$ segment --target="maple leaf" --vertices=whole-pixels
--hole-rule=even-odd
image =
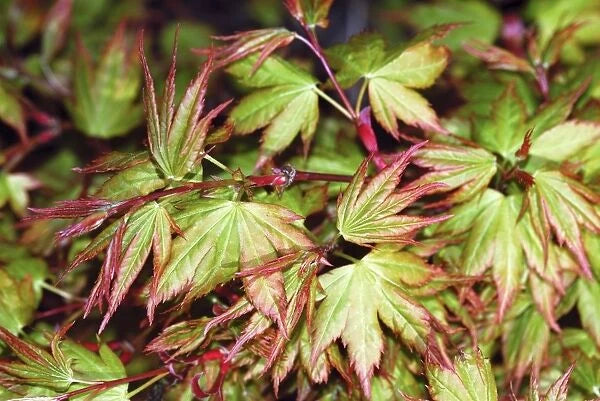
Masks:
[[[275,259],[279,256],[314,247],[313,243],[300,228],[291,224],[302,217],[284,208],[276,205],[215,199],[201,199],[181,204],[181,210],[174,214],[174,221],[182,228],[183,236],[175,239],[171,249],[171,257],[165,267],[155,277],[157,284],[151,293],[152,303],[157,304],[186,291],[186,301],[190,301],[209,292],[217,285],[232,279],[238,270],[250,269]],[[286,302],[281,271],[276,271],[269,274],[243,278],[244,286],[249,298],[257,309],[281,325],[285,319],[284,313]]]
[[[541,219],[543,227],[551,227],[560,245],[565,244],[576,258],[583,274],[591,277],[590,266],[583,244],[580,227],[584,227],[591,231],[596,233],[600,232],[600,217],[590,202],[598,203],[598,196],[583,185],[555,171],[539,171],[534,174],[535,182],[532,193],[533,201],[540,206],[537,218]]]
[[[459,210],[467,216],[457,214],[457,218],[468,224],[472,224],[461,255],[462,270],[465,274],[478,276],[484,273],[489,267],[493,267],[492,273],[497,287],[498,295],[498,319],[501,320],[520,287],[521,278],[524,270],[523,254],[516,226],[520,207],[520,200],[514,196],[507,197],[489,188],[485,194],[484,207],[480,206],[473,211],[472,205]]]
[[[143,46],[143,36],[140,34],[139,47],[139,55],[143,68],[145,81],[144,102],[146,112],[149,148],[154,160],[168,178],[182,179],[187,174],[196,171],[212,121],[232,100],[227,101],[221,104],[201,117],[203,110],[209,75],[213,68],[211,56],[201,70],[188,86],[176,111],[174,106],[175,86],[175,74],[177,43],[177,35],[174,41],[172,59],[165,86],[160,111],[157,106],[154,84],[145,56]]]
[[[550,328],[540,313],[531,305],[525,307],[524,311],[511,320],[505,323],[503,328],[502,349],[503,356],[506,368],[511,372],[511,377],[520,380],[531,366],[538,367],[542,362],[550,341]]]
[[[421,42],[411,42],[399,51],[386,52],[383,40],[376,36],[355,36],[346,44],[336,46],[328,50],[334,66],[340,73],[336,77],[345,88],[351,86],[360,78],[364,79],[369,93],[370,105],[376,119],[388,133],[399,138],[397,118],[407,124],[442,133],[448,132],[439,124],[437,116],[426,99],[413,89],[424,89],[432,85],[448,64],[449,52],[445,47],[435,46],[430,42],[437,36],[432,32],[429,38],[419,38]]]
[[[427,336],[433,331],[434,319],[424,307],[408,295],[404,275],[413,273],[405,270],[411,262],[406,260],[406,254],[402,252],[384,251],[375,249],[358,262],[337,268],[319,277],[325,296],[318,308],[314,319],[312,331],[312,361],[316,360],[319,355],[332,341],[341,336],[343,342],[347,347],[353,367],[360,379],[364,394],[370,396],[370,380],[374,368],[378,365],[383,347],[383,337],[378,318],[399,335],[405,344],[421,353],[425,352]]]
[[[128,132],[140,122],[142,115],[142,107],[135,102],[140,86],[140,69],[134,61],[136,53],[129,50],[125,38],[125,26],[121,24],[103,52],[103,56],[96,67],[92,66],[91,58],[80,39],[78,43],[78,55],[75,59],[74,88],[74,99],[67,104],[76,127],[87,135],[102,138],[109,138],[122,135]]]
[[[4,328],[0,326],[0,339],[9,346],[21,362],[2,362],[0,365],[0,370],[11,376],[8,382],[22,382],[39,385],[58,390],[66,390],[74,381],[72,369],[70,363],[59,346],[59,342],[64,332],[57,333],[51,343],[52,354],[38,347],[20,339],[12,334]]]
[[[564,123],[557,125],[541,134],[533,141],[529,154],[559,163],[569,159],[594,143],[600,138],[600,124],[593,122],[571,120]],[[568,137],[568,141],[564,140]]]
[[[443,184],[431,183],[418,186],[414,188],[397,190],[402,174],[408,165],[410,159],[424,143],[412,147],[400,155],[391,163],[367,183],[365,183],[367,169],[370,158],[365,159],[354,176],[352,181],[338,199],[337,208],[337,227],[340,233],[346,240],[359,244],[363,244],[379,242],[412,242],[412,237],[417,230],[433,223],[445,220],[449,216],[427,217],[397,214],[403,210],[420,197],[439,188]]]
[[[494,377],[489,360],[484,358],[479,349],[473,354],[462,353],[456,357],[453,365],[449,366],[433,358],[429,354],[426,363],[426,373],[429,384],[429,391],[434,401],[498,401],[498,396]]]
[[[152,248],[154,256],[154,277],[159,276],[169,257],[171,249],[171,233],[179,231],[166,209],[156,202],[150,202],[132,214],[114,223],[115,230],[109,244],[106,257],[97,281],[88,299],[85,310],[87,315],[95,305],[101,306],[105,298],[108,303],[108,309],[98,331],[102,331],[127,293],[130,287],[142,268]],[[154,305],[151,301],[148,305],[149,317],[152,321]],[[153,286],[157,285],[153,281]]]
[[[446,184],[437,188],[431,192],[443,192],[454,191],[442,203],[460,203],[473,198],[486,189],[497,170],[496,158],[484,149],[442,144],[431,143],[416,152],[413,163],[421,167],[433,170],[423,175],[409,185],[415,187],[436,182]]]
[[[252,76],[249,75],[257,56],[250,56],[233,64],[227,69],[239,82],[252,88],[259,89],[244,97],[231,111],[229,117],[234,126],[235,133],[243,135],[251,133],[260,128],[267,127],[264,131],[261,148],[263,154],[268,158],[288,147],[299,132],[306,150],[310,143],[315,132],[319,114],[317,89],[316,85],[318,81],[305,71],[275,55],[267,58]]]

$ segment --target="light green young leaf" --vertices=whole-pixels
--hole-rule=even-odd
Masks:
[[[429,384],[429,391],[434,401],[497,401],[498,398],[494,375],[491,368],[490,361],[484,358],[479,350],[473,355],[464,353],[456,357],[454,362],[454,366],[441,366],[429,361],[426,365],[426,373]]]
[[[353,367],[360,379],[364,393],[369,397],[370,391],[370,380],[374,368],[378,365],[383,346],[383,336],[377,317],[400,336],[405,344],[421,353],[425,351],[427,337],[432,330],[432,317],[421,305],[407,295],[401,278],[405,273],[397,268],[406,264],[406,253],[400,252],[375,250],[356,263],[337,268],[321,276],[320,280],[325,296],[317,311],[313,324],[312,340],[313,339],[312,359],[315,360],[330,343],[340,336],[347,347]]]
[[[182,204],[181,209],[172,216],[183,231],[183,237],[179,237],[174,240],[169,261],[158,279],[156,294],[156,303],[163,302],[187,290],[186,301],[190,301],[209,292],[217,285],[232,279],[237,271],[262,265],[282,255],[310,248],[314,245],[299,227],[291,224],[302,217],[282,207],[274,205],[249,202],[241,202],[213,199],[202,199]],[[266,288],[260,284],[258,289],[253,287],[248,297],[260,311],[269,315],[273,306],[262,301]]]
[[[258,55],[254,55],[241,60],[231,65],[228,70],[241,84],[260,89],[243,98],[237,106],[233,108],[230,114],[230,120],[234,125],[235,132],[242,135],[250,133],[260,128],[267,127],[264,134],[262,148],[264,154],[268,157],[280,152],[288,146],[299,132],[306,147],[310,142],[314,134],[319,116],[318,101],[318,96],[315,91],[317,80],[303,70],[288,62],[276,56],[269,57],[261,66],[252,77],[250,73]]]
[[[600,124],[594,122],[578,121],[572,120],[556,126],[537,137],[532,144],[528,154],[560,163],[574,156],[596,142],[600,137]]]
[[[345,43],[334,46],[325,51],[332,65],[336,70],[336,79],[343,88],[348,88],[355,84],[357,81],[371,71],[375,71],[384,65],[385,55],[385,41],[381,35],[372,33],[365,33],[353,36]]]
[[[416,187],[403,190],[395,190],[411,158],[421,145],[416,145],[406,151],[369,181],[365,183],[369,158],[363,162],[344,192],[338,199],[337,212],[337,227],[340,233],[346,240],[359,244],[388,242],[401,243],[407,243],[412,242],[412,237],[417,230],[436,222],[446,220],[447,216],[427,217],[408,215],[397,215],[403,210],[420,197],[440,187],[435,183],[426,184]]]
[[[498,319],[501,320],[514,298],[520,287],[522,276],[524,272],[523,253],[517,228],[517,219],[521,202],[515,196],[507,197],[499,195],[494,202],[487,205],[474,220],[474,224],[470,231],[461,255],[462,267],[466,275],[482,275],[491,265],[498,293]]]
[[[126,377],[126,372],[122,362],[114,352],[105,344],[101,344],[97,354],[88,350],[84,347],[71,341],[66,341],[61,344],[62,351],[72,360],[72,367],[78,379],[86,381],[106,381],[120,379]],[[128,384],[122,384],[104,390],[91,398],[94,401],[127,401]],[[73,398],[75,400],[86,400],[89,394],[82,394],[81,396]],[[87,387],[85,384],[78,384],[71,387],[70,390]]]
[[[417,152],[413,161],[418,166],[432,170],[419,178],[409,185],[417,186],[436,182],[446,184],[435,191],[438,192],[445,192],[454,191],[445,199],[444,203],[460,203],[471,199],[482,192],[486,188],[497,170],[496,158],[484,149],[480,149],[439,144],[430,144]]]
[[[166,185],[167,181],[158,168],[150,161],[140,163],[121,171],[106,181],[100,188],[96,194],[97,197],[114,200],[122,200],[137,196],[144,195],[162,188]]]

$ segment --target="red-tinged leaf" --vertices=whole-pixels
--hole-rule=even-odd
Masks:
[[[502,349],[505,367],[510,373],[510,378],[519,381],[532,366],[537,370],[541,365],[546,355],[550,339],[550,329],[543,316],[531,305],[515,318],[505,323],[503,330],[502,345]]]
[[[206,326],[210,319],[203,316],[203,318],[184,321],[171,325],[165,329],[153,340],[146,346],[145,351],[158,353],[170,351],[174,351],[173,358],[193,351],[204,344],[208,338],[205,330]]]
[[[84,198],[83,199],[62,201],[56,202],[55,206],[50,208],[28,208],[33,214],[24,220],[47,219],[54,219],[58,218],[67,219],[78,217],[85,217],[97,212],[105,212],[115,205],[113,202],[104,199]]]
[[[483,149],[437,144],[428,144],[416,153],[413,162],[418,166],[432,170],[411,183],[410,186],[419,186],[437,182],[446,184],[435,189],[432,193],[454,191],[444,200],[444,204],[460,203],[473,198],[486,188],[497,170],[496,158],[490,153]]]
[[[153,278],[151,284],[150,293],[147,306],[147,315],[151,325],[153,321],[155,304],[156,291],[158,284],[158,278],[161,277],[166,264],[170,258],[171,252],[172,240],[171,235],[174,223],[166,210],[163,208],[156,214],[154,231],[152,239],[153,263]]]
[[[402,283],[398,277],[398,271],[380,261],[375,250],[354,264],[334,269],[319,277],[326,297],[319,306],[313,323],[311,360],[314,362],[330,343],[340,336],[347,347],[354,371],[358,374],[363,391],[368,398],[370,391],[370,380],[374,368],[378,365],[383,346],[382,332],[379,324],[378,317],[389,327],[401,337],[404,343],[420,352],[424,352],[426,347],[426,338],[432,331],[433,317],[420,305],[406,294]],[[388,257],[395,257],[393,251]]]
[[[472,40],[462,45],[467,52],[485,62],[490,68],[495,69],[526,72],[531,74],[535,73],[534,69],[528,61],[504,49],[476,40]]]
[[[42,349],[34,345],[24,341],[15,336],[2,327],[0,327],[0,340],[7,344],[12,350],[21,362],[4,362],[0,363],[0,370],[10,376],[7,380],[13,383],[22,383],[32,385],[43,386],[60,391],[66,390],[73,381],[73,372],[68,362],[57,348],[56,338],[53,344],[53,355]]]
[[[241,298],[232,306],[224,312],[209,321],[206,326],[204,333],[205,335],[213,328],[237,318],[253,311],[254,309],[251,303],[245,298]]]
[[[529,273],[529,281],[533,300],[538,310],[544,317],[549,326],[556,332],[560,334],[561,330],[556,319],[555,309],[560,299],[560,295],[552,283],[546,281],[534,272]]]
[[[81,168],[77,167],[72,170],[76,172],[84,174],[103,173],[123,170],[134,166],[144,162],[149,159],[147,152],[125,153],[114,151],[97,158],[85,167]]]
[[[600,233],[600,217],[592,205],[574,189],[580,185],[556,171],[542,171],[534,174],[535,182],[535,198],[541,204],[543,212],[541,216],[544,220],[544,224],[551,226],[560,244],[565,244],[574,255],[579,263],[582,274],[591,278],[589,261],[586,255],[581,236],[580,225],[592,231]]]
[[[399,156],[365,185],[367,167],[370,158],[363,161],[352,181],[338,200],[337,209],[338,213],[337,228],[346,240],[361,244],[383,242],[410,243],[414,234],[417,230],[433,223],[447,219],[448,216],[428,217],[397,215],[416,200],[425,194],[439,188],[440,184],[433,183],[406,190],[395,190],[409,161],[409,160],[424,143],[414,146]]]
[[[242,331],[241,335],[237,338],[235,343],[227,355],[226,361],[229,362],[233,359],[246,343],[263,333],[271,326],[271,321],[260,313],[254,313],[250,318]]]
[[[484,358],[481,351],[477,350],[474,355],[462,353],[454,360],[453,366],[448,367],[437,363],[429,359],[426,362],[426,372],[429,384],[428,388],[433,400],[438,401],[497,401],[498,398],[494,375],[489,360]]]
[[[529,120],[527,125],[532,131],[532,140],[536,138],[541,134],[544,133],[558,124],[563,123],[571,114],[574,105],[590,85],[590,79],[586,79],[579,87],[570,92],[565,93],[550,100],[542,105]]]
[[[103,331],[108,322],[127,293],[130,287],[142,268],[149,254],[152,247],[153,236],[156,229],[156,223],[157,217],[163,210],[157,203],[150,203],[132,215],[126,231],[124,234],[124,241],[123,249],[119,264],[112,282],[110,296],[108,300],[108,308],[99,329],[99,333]]]
[[[268,317],[278,325],[279,329],[286,338],[289,334],[285,323],[286,319],[287,301],[284,286],[283,274],[280,272],[274,272],[266,275],[256,275],[243,280],[246,294],[249,299],[259,312]]]
[[[574,22],[562,28],[553,34],[550,40],[547,44],[542,56],[542,61],[546,69],[556,64],[560,57],[562,51],[565,45],[577,32],[581,28],[585,26],[585,22]]]
[[[162,129],[158,111],[153,79],[145,56],[143,37],[143,30],[139,36],[139,58],[143,68],[145,83],[143,98],[147,124],[147,135],[150,152],[155,160],[163,171],[167,172],[171,170],[166,155],[165,145],[167,141],[167,131]],[[168,105],[165,109],[170,110],[172,107],[172,99],[166,96],[162,103]],[[174,63],[172,63],[170,70],[174,73]],[[166,90],[170,88],[168,83],[165,88]]]
[[[79,236],[94,230],[100,226],[109,216],[108,212],[102,211],[96,212],[86,217],[80,221],[64,229],[57,232],[56,236],[57,242],[75,236]]]
[[[229,140],[234,130],[234,124],[230,122],[226,122],[223,126],[216,129],[208,133],[206,139],[206,145],[213,145],[223,143]]]
[[[194,53],[206,55],[211,54],[215,56],[215,68],[220,68],[255,53],[261,52],[252,67],[251,76],[259,69],[262,64],[274,51],[291,43],[295,37],[295,33],[283,28],[279,28],[273,29],[269,28],[242,32],[233,35],[225,36],[215,36],[214,39],[226,42],[233,42],[228,45],[203,49],[193,49]]]
[[[569,380],[572,373],[576,365],[575,363],[572,363],[568,370],[561,376],[556,380],[548,390],[543,400],[546,401],[566,401],[569,388]]]
[[[104,299],[108,300],[110,291],[110,287],[121,260],[122,243],[125,230],[127,226],[127,219],[123,219],[120,223],[108,247],[105,258],[95,285],[89,295],[84,310],[84,319],[88,316],[94,306],[98,305],[101,310]]]

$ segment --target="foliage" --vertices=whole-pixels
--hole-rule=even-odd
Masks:
[[[0,128],[3,132],[0,165],[0,400],[227,399],[370,400],[591,400],[600,397],[600,63],[600,10],[593,1],[531,0],[506,8],[481,0],[456,1],[356,2],[373,9],[365,31],[339,17],[346,7],[330,0],[245,1],[236,3],[220,21],[197,22],[191,17],[219,11],[219,5],[187,2],[154,10],[140,1],[0,1]],[[207,36],[230,26],[232,11],[257,28],[224,36]],[[356,32],[348,40],[324,47],[336,29]]]

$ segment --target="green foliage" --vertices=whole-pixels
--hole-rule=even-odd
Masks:
[[[221,5],[187,2],[149,7],[144,1],[0,1],[0,142],[0,400],[244,400],[248,399],[493,401],[502,400],[582,401],[600,398],[600,107],[599,9],[595,2],[580,0],[533,0],[505,7],[478,0],[457,1],[354,2],[356,9],[328,0],[286,0],[268,7],[256,0]],[[341,41],[336,33],[366,31],[352,23],[356,15],[364,16],[368,31]],[[257,29],[209,38],[210,33],[257,23]],[[132,26],[148,28],[139,32],[136,46]]]

